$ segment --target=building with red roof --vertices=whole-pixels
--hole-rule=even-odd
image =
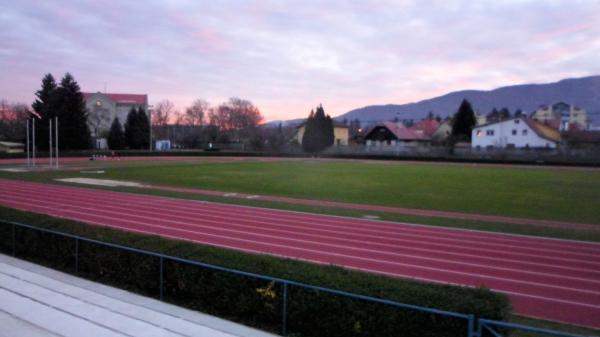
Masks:
[[[430,143],[430,137],[419,131],[408,128],[401,123],[387,122],[383,122],[376,125],[366,132],[365,141],[367,147],[389,147],[393,148],[406,147],[413,147],[421,145],[425,145]]]
[[[124,125],[127,115],[132,108],[143,108],[148,114],[148,96],[144,94],[103,93],[99,92],[94,93],[88,92],[83,92],[83,94],[88,112],[88,123],[91,133],[94,138],[103,138],[103,135],[108,132],[111,124],[115,118],[118,118],[121,124]]]
[[[437,131],[441,124],[440,122],[433,118],[426,118],[410,127],[410,131],[411,130],[417,133],[424,135],[429,138],[431,138],[436,131]]]

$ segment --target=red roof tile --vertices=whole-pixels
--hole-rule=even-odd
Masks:
[[[106,96],[113,101],[119,103],[125,103],[132,104],[143,105],[147,103],[147,95],[135,94],[130,94],[108,93],[97,93],[83,92],[84,99],[88,99],[91,95],[100,94]]]
[[[385,126],[391,132],[396,136],[398,140],[429,140],[429,137],[423,134],[418,133],[413,130],[406,128],[403,124],[399,123],[387,122],[383,122],[381,125]]]
[[[421,121],[410,127],[410,129],[418,133],[425,135],[425,136],[430,138],[440,126],[440,124],[437,120],[433,119],[425,119]]]

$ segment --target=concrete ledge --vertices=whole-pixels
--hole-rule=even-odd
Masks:
[[[211,316],[203,314],[118,289],[93,282],[24,261],[0,254],[0,337],[9,336],[36,337],[41,336],[181,336],[232,337],[236,336],[253,337],[270,337],[274,335]]]

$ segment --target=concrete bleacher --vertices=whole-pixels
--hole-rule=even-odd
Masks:
[[[268,337],[273,335],[234,323],[121,290],[96,283],[0,254],[0,337],[77,336],[114,336],[147,337],[158,336],[231,337],[237,336],[252,337]]]

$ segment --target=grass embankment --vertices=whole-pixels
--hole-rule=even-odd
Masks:
[[[204,262],[216,265],[382,298],[496,319],[509,319],[510,305],[506,296],[481,289],[421,283],[343,269],[338,267],[314,264],[264,255],[250,254],[192,243],[121,231],[0,207],[0,218],[79,235],[90,238]],[[394,308],[291,286],[289,290],[288,332],[296,336],[465,336],[467,321]],[[165,260],[164,296],[166,301],[278,333],[281,326],[282,286],[268,282],[199,268],[172,261]],[[157,296],[159,275],[157,258],[143,256],[80,241],[78,248],[79,274],[88,278],[121,287],[150,296]],[[17,256],[74,273],[75,240],[16,228]],[[11,253],[12,226],[0,223],[0,252]]]

